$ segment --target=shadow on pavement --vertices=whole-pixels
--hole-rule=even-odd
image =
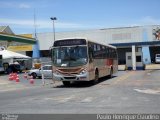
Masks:
[[[118,76],[114,76],[111,78],[107,77],[109,76],[104,76],[106,77],[99,78],[98,82],[94,83],[93,81],[77,81],[72,83],[68,86],[64,86],[63,83],[60,85],[55,86],[52,88],[80,88],[91,87],[103,82],[109,80],[113,80],[111,79],[116,77]]]

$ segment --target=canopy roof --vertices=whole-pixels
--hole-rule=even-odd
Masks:
[[[36,42],[34,38],[31,38],[17,35],[9,34],[4,33],[0,32],[0,41],[4,41],[13,42],[11,41],[24,43],[31,44],[35,44]]]
[[[1,56],[2,54],[2,58],[5,59],[11,58],[18,59],[30,59],[30,57],[25,55],[24,55],[14,52],[6,50],[1,50],[0,53]]]

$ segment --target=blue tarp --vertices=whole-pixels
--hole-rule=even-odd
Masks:
[[[32,58],[35,59],[39,59],[40,57],[40,53],[39,44],[38,40],[36,40],[36,44],[33,45],[33,51]]]

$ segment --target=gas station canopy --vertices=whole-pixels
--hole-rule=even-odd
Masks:
[[[25,37],[17,35],[2,33],[0,31],[0,41],[12,42],[16,42],[30,44],[35,44],[36,42],[37,41],[33,38]]]
[[[14,45],[15,46],[20,45],[35,44],[36,42],[36,40],[29,35],[30,36],[26,35],[28,36],[24,35],[15,35],[14,33],[9,26],[0,26],[0,46],[6,46],[7,43],[7,47],[10,46]]]

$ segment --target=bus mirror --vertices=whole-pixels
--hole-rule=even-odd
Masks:
[[[52,45],[49,49],[49,57],[50,55],[52,60]]]

